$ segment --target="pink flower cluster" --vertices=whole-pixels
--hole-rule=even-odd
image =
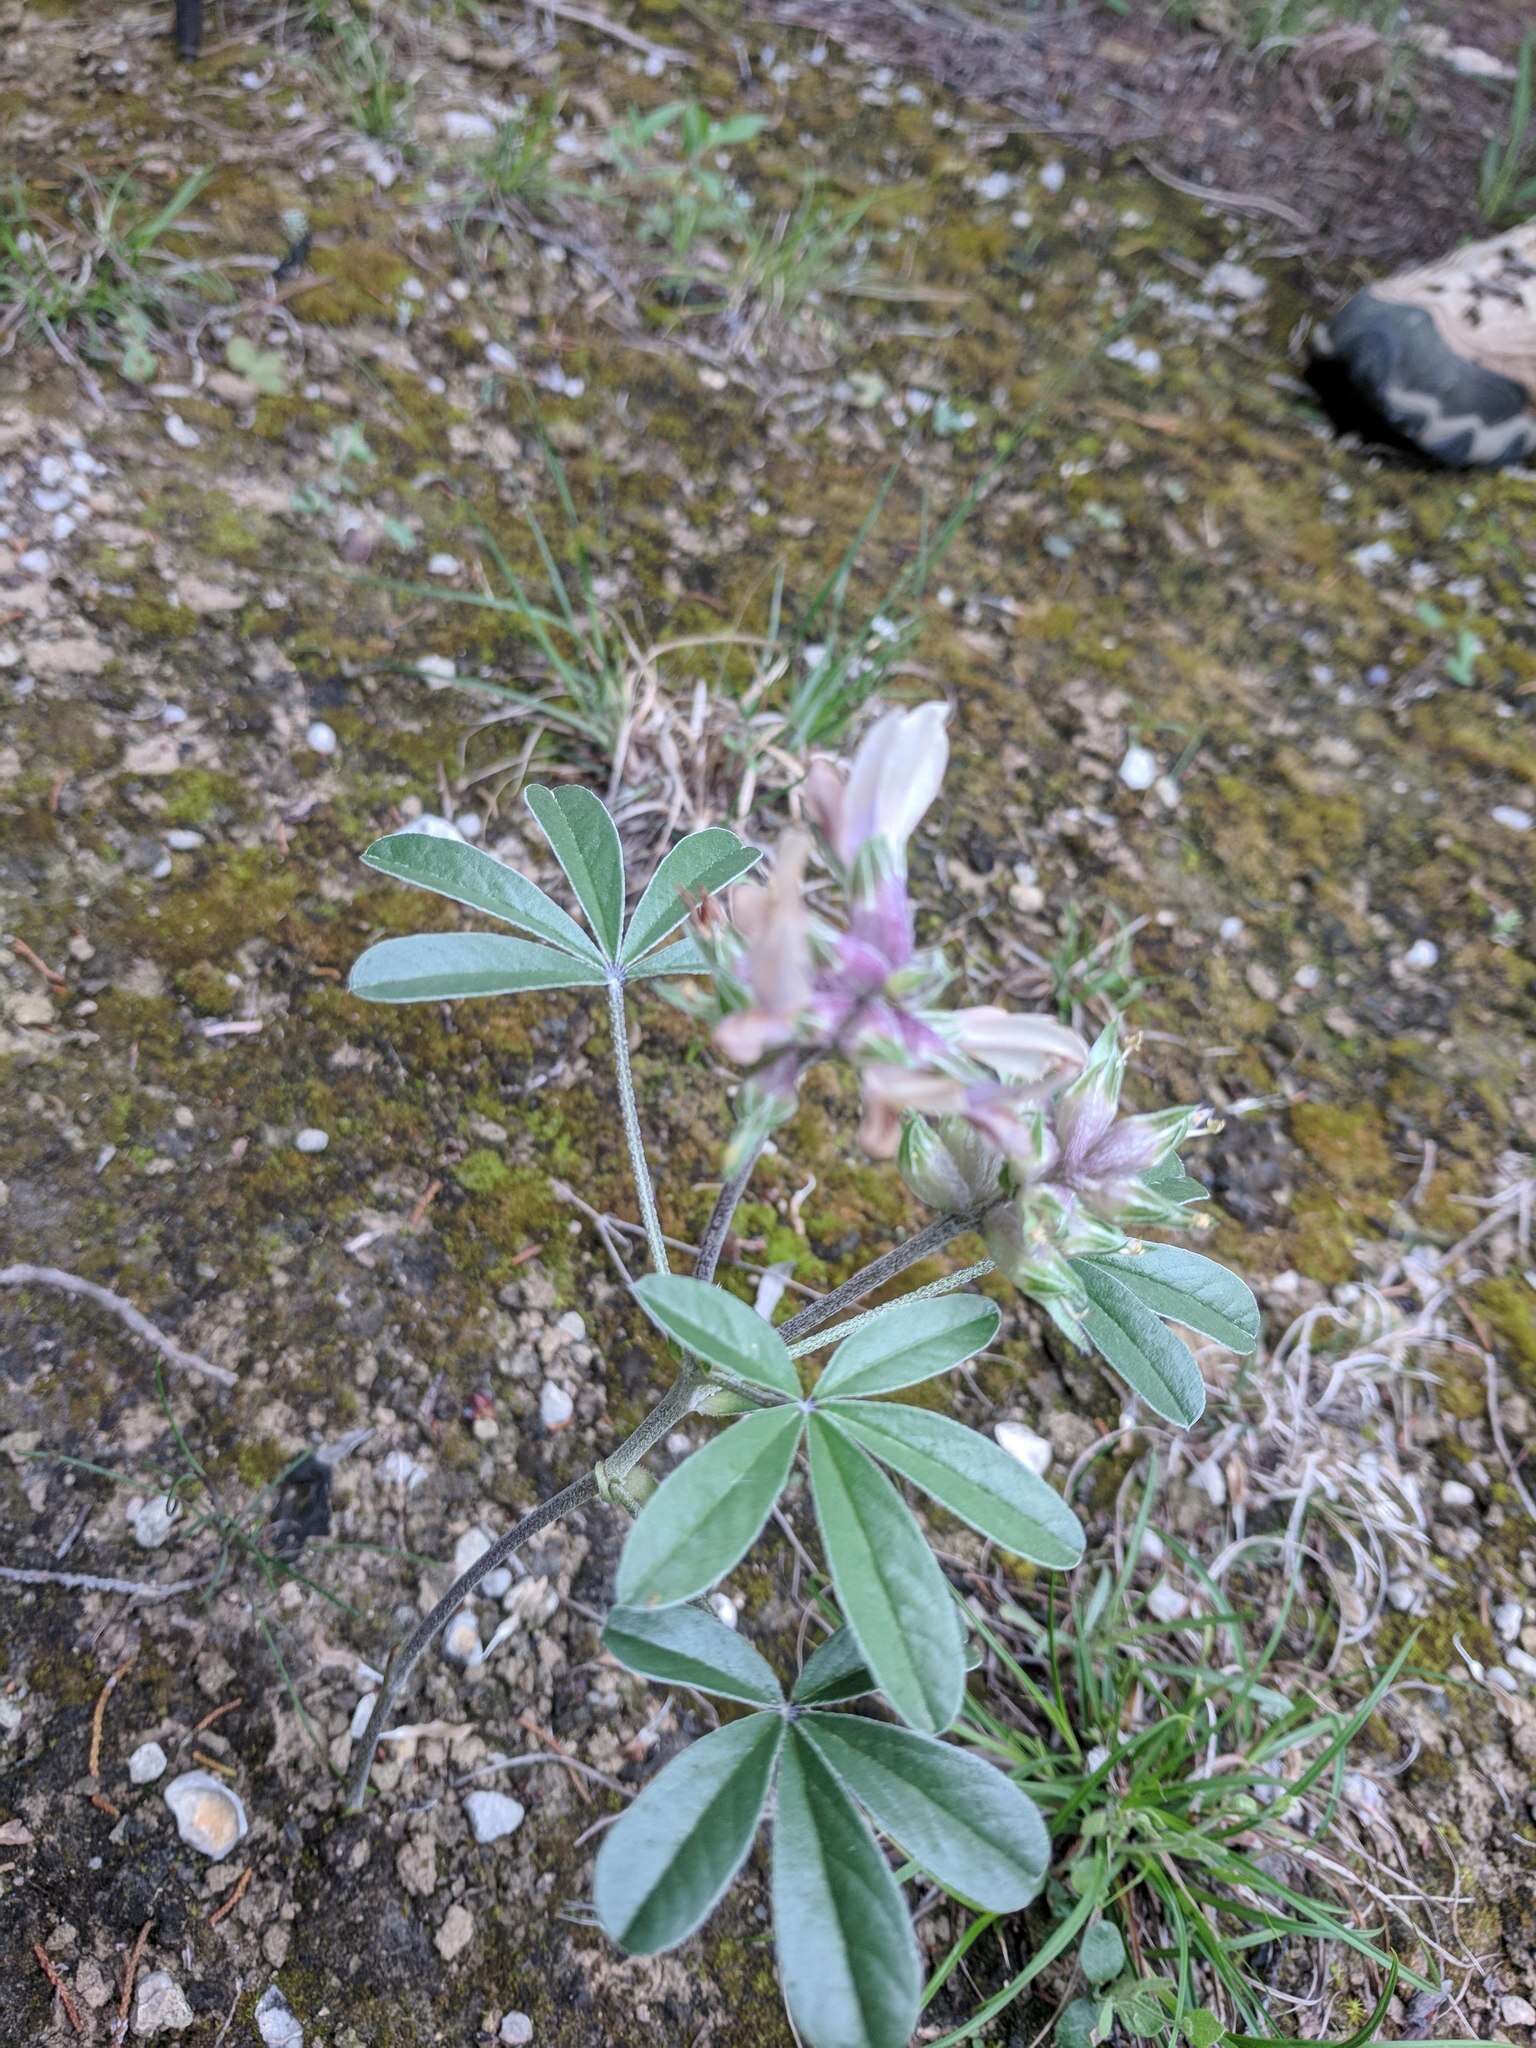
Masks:
[[[714,1038],[722,1053],[748,1069],[730,1163],[742,1158],[793,1111],[800,1074],[815,1059],[845,1058],[859,1073],[863,1102],[862,1143],[874,1157],[899,1156],[904,1177],[922,1200],[949,1211],[985,1210],[984,1229],[995,1263],[1071,1329],[1086,1300],[1071,1260],[1125,1244],[1126,1226],[1186,1223],[1187,1191],[1175,1155],[1181,1140],[1202,1128],[1203,1111],[1183,1108],[1152,1115],[1119,1115],[1127,1051],[1113,1025],[1093,1047],[1053,1018],[983,1006],[947,1009],[940,1002],[949,974],[939,953],[918,949],[907,875],[907,844],[939,792],[947,763],[947,706],[929,703],[883,716],[867,733],[847,768],[818,758],[802,786],[803,809],[812,829],[786,832],[768,879],[736,887],[726,916],[710,905],[695,927],[715,967]],[[813,854],[831,882],[812,902],[806,885]]]

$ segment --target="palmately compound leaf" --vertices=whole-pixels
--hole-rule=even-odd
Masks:
[[[808,2048],[906,2048],[918,2016],[920,1982],[918,1953],[903,1899],[883,1855],[845,1791],[798,1728],[790,1728],[784,1747],[773,1832],[773,1907],[780,1974],[789,2011]]]
[[[753,1714],[712,1732],[683,1750],[641,1793],[605,1834],[594,1871],[594,1905],[606,1933],[630,1953],[650,1954],[680,1943],[708,1917],[748,1854],[761,1817],[785,1729],[779,1714]]]
[[[852,1630],[844,1626],[820,1644],[807,1660],[790,1695],[795,1704],[831,1705],[862,1697],[877,1689]]]
[[[799,1409],[786,1406],[762,1411],[731,1424],[689,1457],[666,1478],[632,1525],[618,1567],[615,1589],[618,1605],[649,1608],[678,1604],[704,1592],[732,1569],[757,1536],[788,1478],[804,1422]]]
[[[625,891],[623,857],[617,830],[604,804],[591,792],[576,785],[557,788],[531,787],[524,798],[550,845],[590,923],[605,960],[617,960],[622,929]]]
[[[1182,1426],[1191,1426],[1204,1411],[1205,1389],[1190,1349],[1105,1266],[1087,1259],[1072,1262],[1090,1303],[1080,1322],[1081,1331],[1114,1369],[1159,1416]]]
[[[1091,1984],[1098,1985],[1106,1983],[1117,1977],[1125,1965],[1126,1953],[1123,1940],[1116,1925],[1107,1919],[1096,1920],[1086,1931],[1079,1946],[1078,1960],[1084,1976]]]
[[[796,1726],[876,1824],[942,1884],[982,1909],[1005,1913],[1021,1909],[1038,1894],[1050,1861],[1049,1835],[1036,1808],[1003,1773],[979,1757],[925,1735],[854,1715],[809,1713]]]
[[[1178,1322],[1246,1357],[1257,1348],[1261,1317],[1255,1297],[1239,1276],[1217,1262],[1181,1247],[1146,1243],[1138,1250],[1095,1257],[1086,1262],[1111,1274],[1145,1306],[1164,1319]]]
[[[698,1606],[683,1605],[659,1609],[616,1608],[610,1613],[602,1635],[604,1647],[630,1670],[663,1684],[680,1685],[756,1706],[773,1707],[782,1703],[782,1692],[771,1666],[737,1632]]]
[[[364,1000],[383,1003],[404,1003],[525,993],[539,990],[602,985],[606,976],[600,964],[526,940],[481,933],[437,933],[387,939],[369,948],[354,964],[348,979],[348,991]]]
[[[648,1315],[682,1347],[713,1366],[796,1400],[801,1390],[793,1362],[784,1343],[775,1330],[748,1305],[722,1287],[683,1275],[649,1274],[636,1283],[635,1294]]]
[[[918,1525],[891,1482],[828,1413],[816,1413],[809,1423],[810,1471],[817,1518],[838,1601],[881,1691],[906,1722],[933,1734],[949,1727],[959,1710],[964,1691],[964,1633],[958,1607]]]
[[[841,1427],[882,1462],[912,1481],[941,1505],[1014,1554],[1053,1569],[1070,1569],[1082,1559],[1085,1537],[1076,1515],[1055,1491],[997,1445],[953,1419],[920,1408],[887,1402],[838,1402],[830,1410]]]
[[[484,851],[459,841],[404,829],[375,841],[362,856],[365,864],[382,873],[430,891],[498,919],[542,942],[587,960],[600,961],[600,951],[574,919],[530,880]]]
[[[718,826],[689,834],[664,856],[632,915],[623,943],[621,958],[626,964],[640,960],[682,923],[694,903],[730,885],[760,860],[760,850],[744,845],[733,832]]]
[[[1002,1316],[994,1303],[972,1294],[890,1304],[875,1320],[837,1346],[817,1385],[817,1396],[865,1396],[913,1385],[950,1369],[984,1349],[995,1337]]]

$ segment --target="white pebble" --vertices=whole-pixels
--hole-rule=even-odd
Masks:
[[[322,755],[328,756],[337,752],[338,738],[333,728],[324,720],[315,720],[308,726],[305,736],[306,743],[311,750]]]
[[[294,1140],[295,1149],[304,1154],[319,1154],[327,1149],[329,1142],[328,1133],[318,1128],[306,1127],[297,1133]]]
[[[458,841],[463,837],[451,820],[434,813],[424,812],[410,823],[409,830],[439,838]]]
[[[1218,936],[1225,944],[1234,944],[1244,936],[1245,930],[1244,920],[1236,916],[1229,916],[1222,920],[1218,928]]]
[[[175,413],[169,413],[165,420],[165,430],[168,438],[176,445],[184,449],[191,449],[200,445],[201,437],[196,430]]]
[[[1157,758],[1150,750],[1138,744],[1132,744],[1126,751],[1118,771],[1120,780],[1133,791],[1145,791],[1156,781],[1159,771]]]
[[[206,1770],[196,1770],[180,1774],[166,1786],[163,1796],[176,1821],[181,1840],[213,1861],[222,1860],[250,1831],[244,1804],[235,1792]]]
[[[1518,1640],[1524,1620],[1524,1608],[1520,1602],[1511,1600],[1501,1603],[1493,1609],[1492,1618],[1494,1627],[1501,1640],[1508,1644],[1513,1644]]]
[[[177,704],[172,703],[164,706],[161,715],[162,722],[171,726],[178,725],[187,721],[188,714],[184,707]]]
[[[1519,1687],[1518,1682],[1510,1671],[1501,1666],[1488,1667],[1486,1674],[1487,1683],[1508,1694],[1518,1693]]]
[[[723,1591],[717,1590],[709,1595],[709,1604],[717,1619],[727,1628],[736,1629],[739,1618],[739,1611],[735,1602]]]
[[[430,574],[440,577],[453,577],[460,573],[461,565],[457,557],[449,553],[435,553],[429,558],[428,569]]]
[[[162,1969],[139,1976],[135,1989],[132,2024],[135,2035],[146,2038],[165,2032],[180,2032],[194,2024],[194,2015],[180,1986]]]
[[[504,2014],[497,2038],[504,2048],[526,2048],[533,2039],[533,2026],[530,2017],[523,2012],[514,2010]]]
[[[453,822],[456,833],[468,843],[479,839],[483,830],[483,819],[479,813],[472,811],[466,811],[457,815]]]
[[[142,1549],[156,1549],[166,1541],[181,1512],[179,1503],[170,1496],[157,1496],[147,1501],[130,1500],[127,1513],[135,1543]]]
[[[37,576],[46,576],[51,572],[52,562],[50,555],[43,548],[32,548],[18,556],[17,567],[28,575]]]
[[[1523,833],[1531,829],[1534,820],[1531,811],[1512,805],[1498,805],[1489,813],[1493,821],[1512,831]]]
[[[1440,1500],[1446,1507],[1463,1508],[1472,1506],[1475,1501],[1475,1494],[1472,1487],[1461,1481],[1446,1480],[1440,1488]]]
[[[1058,161],[1053,160],[1042,167],[1039,173],[1040,184],[1049,192],[1054,193],[1061,191],[1066,179],[1065,167]]]
[[[1182,1618],[1189,1610],[1189,1601],[1165,1580],[1159,1580],[1150,1591],[1147,1597],[1147,1609],[1159,1622],[1170,1622]]]
[[[570,1339],[578,1341],[586,1337],[586,1325],[583,1317],[577,1311],[566,1311],[556,1319],[555,1328]]]
[[[995,171],[981,179],[976,188],[979,198],[988,201],[997,201],[1006,197],[1013,188],[1014,180],[1009,173],[1002,171]]]
[[[76,531],[77,521],[69,512],[58,512],[50,522],[50,536],[57,542],[64,542]]]
[[[58,454],[48,454],[43,457],[38,466],[39,481],[45,486],[51,488],[67,482],[70,474],[69,464]]]
[[[540,1418],[545,1428],[552,1433],[567,1427],[573,1418],[574,1404],[572,1395],[563,1387],[552,1381],[546,1381],[541,1390],[539,1406]]]
[[[131,1784],[139,1785],[153,1782],[164,1774],[168,1760],[165,1752],[159,1743],[149,1740],[134,1750],[128,1761],[128,1772]]]
[[[256,2027],[266,2048],[306,2048],[303,2027],[289,2006],[280,1988],[274,1982],[259,1999],[253,2011]]]
[[[349,1727],[349,1737],[353,1742],[360,1740],[366,1728],[376,1700],[377,1694],[371,1691],[362,1696],[357,1703]]]
[[[67,489],[57,490],[35,489],[31,494],[34,505],[46,515],[64,510],[72,501],[72,493]]]
[[[166,832],[165,844],[172,851],[191,851],[202,846],[206,843],[204,834],[190,828],[174,828]]]
[[[505,1838],[515,1832],[525,1818],[525,1809],[521,1802],[507,1794],[492,1790],[476,1790],[466,1794],[463,1803],[476,1842],[483,1845]]]
[[[1439,961],[1439,948],[1433,941],[1422,939],[1417,941],[1408,949],[1403,958],[1404,967],[1414,971],[1422,971],[1432,967]]]
[[[1505,2025],[1531,2027],[1536,2026],[1536,2007],[1526,1998],[1517,1994],[1504,1995],[1500,2002],[1500,2018]]]
[[[484,1652],[475,1616],[470,1608],[463,1608],[445,1630],[442,1640],[444,1652],[451,1660],[467,1667],[478,1664],[483,1660]]]
[[[445,139],[453,141],[485,140],[495,136],[495,126],[487,115],[471,111],[450,109],[442,115],[441,128]]]
[[[454,662],[448,657],[437,655],[427,655],[420,658],[416,665],[417,673],[433,687],[441,687],[454,682],[457,673]]]
[[[1536,1679],[1536,1658],[1519,1646],[1511,1646],[1507,1652],[1507,1662],[1510,1668],[1529,1680]]]
[[[1052,1447],[1047,1440],[1023,1424],[1008,1419],[994,1423],[994,1435],[1000,1447],[1026,1469],[1038,1477],[1044,1477],[1053,1459]]]
[[[518,365],[516,357],[503,345],[494,341],[487,344],[484,351],[486,363],[493,369],[511,375],[517,371]]]

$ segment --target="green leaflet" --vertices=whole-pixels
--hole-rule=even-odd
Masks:
[[[822,1642],[807,1660],[792,1691],[791,1698],[797,1704],[828,1704],[839,1703],[867,1695],[875,1690],[875,1683],[851,1629],[844,1626]]]
[[[1051,1858],[1048,1833],[1036,1808],[1002,1772],[974,1755],[925,1735],[859,1716],[810,1713],[796,1723],[799,1730],[878,1826],[944,1885],[987,1911],[1018,1911],[1038,1894]]]
[[[667,853],[656,870],[632,916],[624,938],[621,959],[626,963],[636,962],[673,931],[687,917],[691,903],[724,888],[748,871],[761,857],[757,849],[745,846],[733,832],[717,826],[688,835]]]
[[[781,1338],[761,1316],[725,1288],[681,1275],[647,1274],[633,1289],[643,1308],[659,1327],[686,1349],[713,1366],[797,1400],[801,1391],[794,1365]]]
[[[618,1567],[615,1590],[617,1602],[624,1607],[659,1607],[690,1600],[718,1582],[740,1559],[760,1531],[789,1474],[804,1422],[799,1408],[779,1407],[747,1416],[731,1424],[675,1469],[643,1508],[631,1528]]]
[[[769,1707],[782,1703],[782,1694],[776,1675],[760,1654],[735,1631],[698,1606],[683,1605],[654,1610],[615,1608],[609,1615],[602,1638],[605,1647],[629,1669],[663,1684],[680,1685],[753,1705]]]
[[[348,981],[349,992],[371,1002],[400,1003],[522,993],[542,989],[601,985],[605,978],[602,966],[527,940],[480,933],[440,933],[387,939],[371,947],[354,963]]]
[[[1106,1266],[1090,1260],[1071,1262],[1089,1298],[1089,1306],[1081,1320],[1081,1331],[1109,1363],[1159,1416],[1182,1426],[1191,1426],[1203,1412],[1206,1394],[1195,1361],[1187,1346]]]
[[[810,2048],[906,2048],[918,2016],[919,1960],[903,1900],[885,1860],[850,1800],[810,1742],[794,1727],[784,1743],[774,1828],[773,1893],[776,1945],[786,2004]]]
[[[1077,1517],[1057,1493],[994,1443],[952,1419],[924,1409],[892,1403],[835,1403],[827,1415],[875,1456],[913,1482],[950,1511],[1015,1554],[1054,1569],[1070,1569],[1081,1560],[1085,1539]]]
[[[817,1517],[838,1600],[877,1684],[899,1714],[911,1725],[935,1734],[948,1726],[958,1713],[964,1689],[964,1639],[959,1613],[941,1570],[900,1495],[861,1448],[838,1428],[831,1415],[817,1412],[809,1422],[810,1470]]]
[[[951,1369],[986,1347],[995,1335],[1002,1317],[996,1305],[976,1295],[955,1295],[919,1301],[898,1301],[880,1313],[877,1319],[838,1346],[817,1384],[816,1397],[868,1395],[909,1386]]]
[[[404,829],[375,841],[362,856],[365,865],[494,917],[535,938],[586,960],[601,960],[598,949],[572,918],[530,880],[485,852],[459,841]]]
[[[1257,1349],[1261,1316],[1253,1294],[1237,1275],[1215,1261],[1180,1247],[1147,1243],[1138,1251],[1097,1257],[1085,1262],[1108,1273],[1156,1315],[1184,1325],[1244,1356]]]
[[[593,793],[576,785],[558,788],[532,787],[525,794],[525,801],[540,826],[589,921],[605,959],[616,960],[622,931],[625,889],[623,859],[617,830],[606,808]]]
[[[673,974],[707,974],[710,970],[710,963],[696,942],[690,936],[671,944],[626,967],[625,978],[627,982]]]
[[[1113,1921],[1099,1919],[1086,1930],[1079,1947],[1078,1961],[1085,1977],[1091,1984],[1100,1985],[1117,1977],[1125,1965],[1126,1953],[1123,1940]]]
[[[779,1715],[753,1715],[716,1730],[683,1750],[644,1790],[605,1834],[594,1871],[594,1904],[605,1931],[630,1953],[651,1954],[684,1940],[707,1917],[746,1858],[758,1825],[785,1729]]]

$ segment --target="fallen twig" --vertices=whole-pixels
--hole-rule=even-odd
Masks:
[[[112,1693],[121,1679],[131,1667],[133,1659],[129,1658],[117,1667],[107,1678],[96,1701],[91,1722],[91,1735],[88,1760],[88,1775],[92,1778],[98,1778],[105,1708]]]
[[[87,1298],[115,1315],[169,1364],[180,1370],[199,1374],[231,1387],[237,1383],[235,1374],[206,1360],[181,1346],[123,1297],[106,1288],[58,1268],[20,1264],[0,1269],[0,1286],[45,1286]]]
[[[138,1597],[162,1599],[199,1587],[205,1582],[199,1578],[189,1578],[162,1585],[112,1577],[0,1565],[0,1580],[29,1585],[53,1585],[75,1590],[125,1594]]]
[[[1211,207],[1238,213],[1259,213],[1276,217],[1301,233],[1311,236],[1317,232],[1315,225],[1288,205],[1265,194],[1236,192],[1202,185],[1196,181],[1179,176],[1139,151],[1136,159],[1149,174],[1172,189],[1200,200]]]
[[[77,2035],[83,2033],[83,2023],[69,1991],[42,1943],[33,1942],[32,1951],[40,1967],[53,1988],[62,2005],[70,2025]]]
[[[208,1924],[215,1927],[233,1911],[251,1883],[253,1872],[253,1866],[247,1866],[236,1880],[227,1898],[209,1917]]]
[[[146,1942],[153,1924],[152,1920],[146,1920],[140,1929],[126,1963],[118,2013],[120,2034],[126,2032],[129,2012],[135,1980]]]
[[[693,61],[684,51],[654,43],[599,11],[570,5],[567,0],[535,0],[540,10],[556,18],[587,27],[647,56],[690,67]]]

